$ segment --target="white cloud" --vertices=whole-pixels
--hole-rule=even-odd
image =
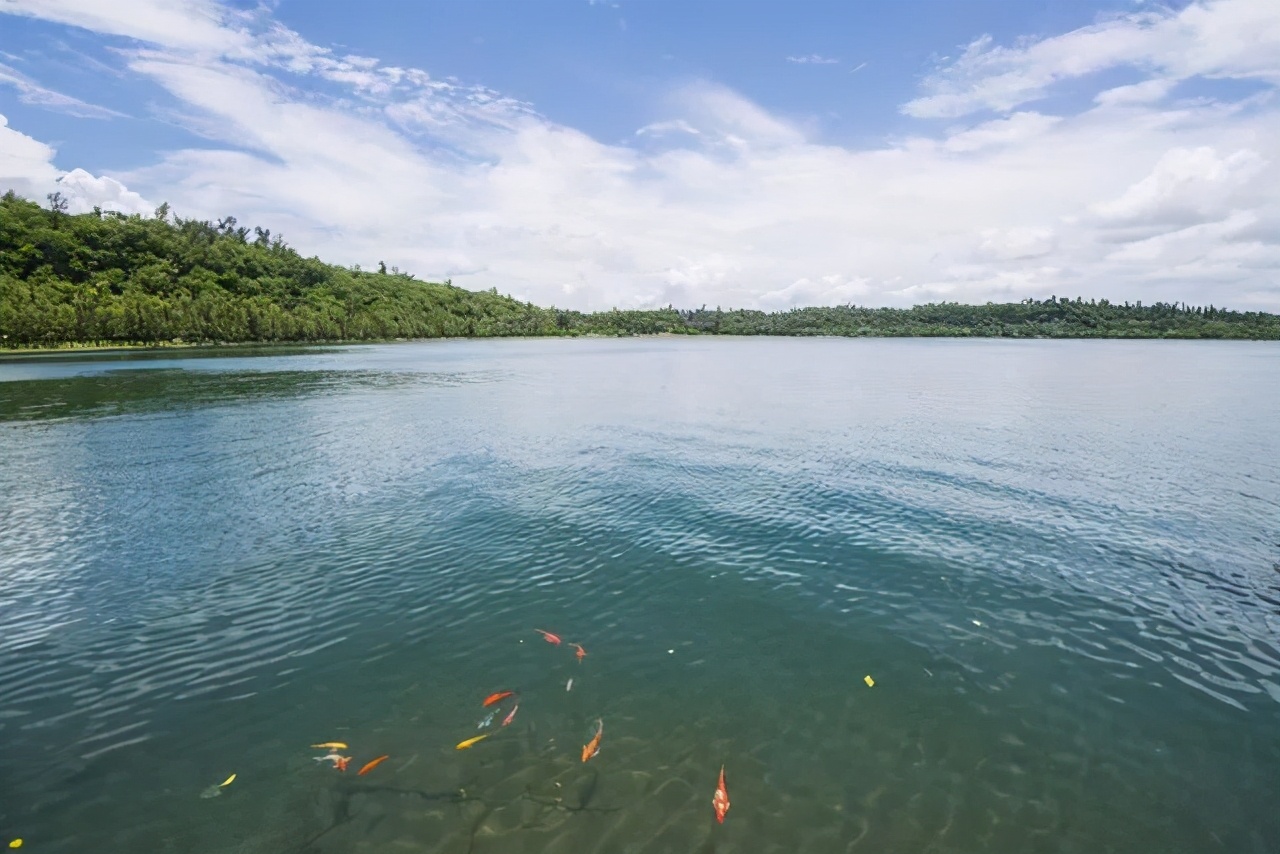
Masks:
[[[1100,105],[1116,107],[1130,105],[1142,105],[1149,104],[1162,100],[1177,84],[1177,80],[1154,78],[1140,83],[1111,88],[1098,93],[1094,100]]]
[[[939,68],[923,82],[926,94],[905,104],[902,111],[916,117],[955,117],[986,109],[1006,111],[1044,96],[1055,83],[1117,67],[1135,67],[1174,81],[1196,76],[1248,79],[1280,84],[1280,14],[1273,0],[1219,0],[1190,4],[1177,14],[1167,10],[1143,11],[1117,17],[1068,33],[1010,47],[997,46],[989,35],[970,42],[958,60]]]
[[[1195,148],[1178,147],[1166,151],[1149,174],[1130,186],[1118,198],[1094,205],[1091,210],[1105,221],[1124,224],[1143,223],[1177,223],[1203,221],[1229,209],[1237,192],[1242,189],[1265,168],[1266,162],[1258,153],[1245,149],[1221,157],[1211,146],[1202,146]]]
[[[104,107],[90,104],[70,96],[43,87],[11,67],[0,64],[0,83],[12,86],[18,91],[20,102],[27,104],[41,106],[82,118],[103,118],[118,117],[122,114]]]
[[[130,214],[149,214],[156,208],[137,193],[129,191],[124,185],[112,178],[104,176],[99,177],[77,168],[59,177],[58,188],[70,202],[68,210],[72,213],[87,212],[96,206],[104,210],[112,210]]]
[[[1060,117],[1043,115],[1033,112],[1018,112],[1007,118],[994,120],[954,133],[946,139],[945,146],[948,150],[959,152],[975,151],[993,146],[1025,144],[1047,132],[1061,121]]]
[[[832,65],[841,63],[839,59],[826,57],[818,54],[808,54],[810,55],[790,56],[785,57],[787,62],[798,64]]]
[[[1073,34],[1001,50],[987,42],[925,84],[924,98],[951,97],[950,107],[920,114],[961,116],[975,105],[1008,104],[1009,116],[964,121],[940,134],[915,134],[875,147],[850,147],[817,140],[803,125],[713,81],[694,82],[673,90],[628,144],[605,144],[491,90],[315,46],[258,12],[241,14],[206,5],[180,6],[164,27],[141,24],[130,5],[105,24],[112,7],[64,4],[49,17],[148,42],[124,50],[129,71],[165,87],[177,105],[170,114],[212,141],[208,146],[169,152],[114,180],[66,173],[62,184],[80,195],[151,209],[142,198],[171,201],[181,216],[234,216],[283,234],[299,250],[338,263],[387,264],[477,289],[492,287],[541,304],[593,308],[665,305],[782,308],[810,303],[906,304],[930,299],[1003,300],[1053,293],[1128,299],[1174,299],[1280,308],[1280,175],[1271,152],[1280,151],[1280,113],[1269,93],[1239,101],[1168,101],[1187,66],[1270,81],[1256,45],[1270,37],[1256,14],[1241,43],[1241,4],[1220,3],[1115,19]],[[1121,62],[1149,70],[1149,79],[1109,90],[1083,111],[1055,115],[1013,107],[1054,80]],[[22,173],[37,199],[62,176],[50,147],[0,125],[0,172]],[[1194,60],[1150,62],[1152,32],[1187,49]]]
[[[236,16],[212,0],[133,0],[104,3],[99,0],[0,0],[0,13],[18,14],[75,26],[110,35],[119,36],[186,51],[222,53],[246,46],[251,41],[248,33],[230,24]]]
[[[48,193],[59,191],[67,198],[69,213],[85,213],[97,205],[105,210],[115,210],[127,213],[145,213],[155,208],[138,194],[128,191],[123,184],[109,177],[96,177],[81,169],[63,172],[52,163],[56,153],[52,147],[8,127],[7,117],[0,115],[0,191],[11,189],[20,195],[43,203]]]
[[[1049,228],[1012,227],[1005,229],[986,229],[981,232],[982,241],[978,248],[978,254],[999,260],[1012,260],[1042,257],[1050,253],[1055,247],[1054,231]]]
[[[44,194],[51,191],[60,173],[52,163],[54,151],[51,147],[9,127],[6,116],[0,115],[0,189],[11,190],[27,198],[44,199]]]

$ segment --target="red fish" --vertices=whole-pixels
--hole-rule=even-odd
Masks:
[[[372,760],[366,764],[359,770],[357,775],[360,776],[369,772],[382,762],[390,757],[387,755],[382,755]]]
[[[719,777],[718,785],[712,801],[718,823],[723,823],[726,815],[730,807],[730,803],[725,782],[724,767],[722,766]]]
[[[582,762],[586,762],[599,751],[599,747],[603,732],[603,725],[602,720],[598,719],[598,728],[596,733],[589,743],[583,747],[582,756]]]
[[[575,654],[579,662],[583,661],[582,660],[587,654],[581,645],[576,643],[569,644],[577,650]]]
[[[539,629],[534,630],[543,635],[546,641],[554,645],[559,645],[562,643],[562,639],[558,635]]]
[[[489,695],[483,702],[483,706],[487,707],[499,702],[505,698],[513,695],[514,691],[502,691]]]
[[[520,705],[517,703],[503,720],[500,725],[504,727],[510,724],[513,720]]]

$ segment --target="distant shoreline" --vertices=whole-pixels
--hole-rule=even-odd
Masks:
[[[1179,302],[1135,303],[1060,297],[974,305],[946,302],[895,308],[845,305],[777,310],[699,308],[613,309],[589,312],[536,305],[490,289],[474,292],[445,281],[423,281],[380,263],[377,273],[303,257],[267,230],[237,227],[232,217],[214,222],[176,218],[163,205],[153,219],[105,212],[71,215],[58,208],[47,210],[10,192],[0,196],[0,324],[0,349],[14,353],[120,352],[250,345],[307,346],[418,340],[531,337],[629,337],[647,335],[734,335],[780,337],[840,337],[1280,340],[1280,315]]]
[[[1276,343],[1277,338],[1231,336],[1211,337],[1132,335],[1021,335],[863,334],[859,335],[817,334],[788,335],[784,334],[690,333],[657,332],[621,334],[584,333],[565,335],[480,336],[450,336],[407,338],[289,341],[177,342],[135,343],[92,343],[70,342],[49,346],[16,346],[0,347],[0,360],[24,357],[126,354],[169,351],[182,352],[196,350],[299,350],[321,348],[440,341],[620,339],[750,338],[773,339],[817,338],[828,339],[998,340],[1009,341],[1179,341]]]

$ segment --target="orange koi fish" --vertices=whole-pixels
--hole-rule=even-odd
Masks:
[[[562,639],[558,636],[552,633],[539,629],[534,630],[543,635],[545,640],[554,645],[559,645],[562,643]]]
[[[569,645],[576,648],[576,657],[580,663],[587,654],[584,649],[580,644],[572,643]]]
[[[473,737],[463,741],[456,745],[456,750],[463,750],[471,747],[480,741],[490,736],[488,733],[477,736]]]
[[[599,752],[599,747],[603,732],[603,726],[602,719],[597,720],[598,725],[597,732],[587,745],[583,746],[582,757],[582,762],[586,762],[593,756]]]
[[[390,757],[387,755],[382,755],[372,760],[366,764],[358,771],[357,776],[361,776],[372,770],[378,765]]]
[[[510,724],[513,720],[520,705],[517,703],[503,720],[501,724],[504,727]]]
[[[321,762],[325,761],[329,761],[333,762],[334,766],[337,770],[345,772],[350,761],[351,757],[341,755],[335,752],[333,752],[321,757],[314,757],[315,761]]]
[[[723,823],[726,815],[730,807],[730,803],[725,782],[724,769],[722,765],[718,785],[712,801],[718,823]]]
[[[489,695],[483,702],[482,706],[487,707],[499,702],[507,697],[511,696],[515,693],[512,691],[502,691]]]

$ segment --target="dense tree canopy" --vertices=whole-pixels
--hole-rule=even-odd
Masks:
[[[1280,338],[1280,316],[1174,304],[1135,305],[1063,299],[977,306],[944,303],[899,310],[847,306],[778,312],[664,309],[586,313],[536,307],[492,292],[472,292],[444,283],[422,282],[379,263],[379,272],[362,272],[304,258],[266,229],[240,226],[232,216],[216,222],[176,219],[164,204],[153,218],[101,212],[69,216],[56,193],[47,209],[9,193],[0,198],[0,339],[9,347],[54,346],[70,343],[123,343],[370,340],[397,338],[666,333],[755,335]]]

